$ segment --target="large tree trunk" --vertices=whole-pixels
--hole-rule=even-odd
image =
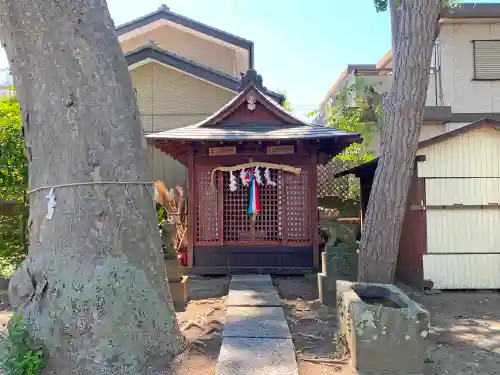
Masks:
[[[398,253],[400,234],[405,213],[408,194],[420,132],[427,93],[433,44],[435,36],[440,8],[440,0],[403,0],[397,15],[398,30],[393,30],[397,35],[397,46],[393,46],[393,86],[384,104],[384,115],[382,121],[382,132],[381,153],[369,201],[361,242],[359,269],[359,280],[391,283],[394,276]]]
[[[49,188],[38,189],[30,195],[29,256],[11,280],[10,299],[31,325],[31,335],[42,343],[48,362],[45,374],[69,375],[161,374],[173,356],[180,351],[184,341],[177,324],[168,287],[154,207],[152,186],[145,184],[95,184],[99,182],[151,182],[151,175],[145,157],[143,136],[131,81],[105,0],[0,0],[1,34],[10,62],[22,107],[24,133],[30,159],[29,186],[31,190],[54,185],[89,183],[85,185],[54,187],[55,209],[52,218],[47,218]]]

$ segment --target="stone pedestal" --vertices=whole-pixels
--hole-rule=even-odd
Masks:
[[[336,283],[338,279],[351,280],[356,280],[357,276],[357,261],[358,259],[356,247],[341,243],[335,246],[335,243],[338,237],[338,230],[337,223],[335,219],[323,221],[324,228],[329,232],[329,242],[325,245],[325,249],[321,256],[322,272],[317,274],[318,280],[318,292],[321,303],[326,306],[332,307],[336,307]]]
[[[4,277],[0,277],[0,291],[7,291],[9,286],[10,278]]]
[[[318,280],[318,293],[320,302],[324,305],[330,307],[335,307],[336,299],[336,278],[328,273],[327,260],[327,256],[326,252],[321,253],[322,268],[322,272],[317,274]]]
[[[337,312],[339,321],[340,331],[345,336],[347,344],[350,350],[352,364],[360,374],[376,373],[381,374],[422,374],[424,362],[426,355],[426,339],[429,333],[429,313],[418,304],[409,298],[397,287],[387,284],[356,283],[339,280],[337,284]]]
[[[168,282],[172,299],[174,306],[175,311],[184,311],[189,298],[189,291],[188,276],[182,276],[180,280],[172,282],[170,281]]]
[[[166,268],[168,283],[174,306],[176,311],[183,311],[188,301],[189,290],[188,281],[188,276],[182,275],[181,266],[180,261],[177,256],[177,252],[172,245],[172,239],[175,233],[176,229],[175,223],[167,222],[162,227],[162,240],[164,251],[164,257]]]

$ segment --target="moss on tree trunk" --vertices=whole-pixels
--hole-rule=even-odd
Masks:
[[[92,183],[85,185],[54,188],[55,210],[52,219],[47,218],[49,188],[36,191],[30,196],[29,255],[11,280],[10,295],[15,306],[31,324],[31,336],[42,342],[48,362],[44,374],[161,374],[173,356],[181,350],[184,340],[180,333],[169,293],[151,187],[143,184],[92,184],[104,181],[151,181],[151,176],[144,152],[144,141],[131,81],[105,0],[0,0],[0,27],[22,105],[23,127],[30,160],[29,188],[76,183]]]

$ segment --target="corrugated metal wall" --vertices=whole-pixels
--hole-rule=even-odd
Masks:
[[[441,289],[484,288],[500,288],[500,209],[500,131],[489,128],[481,128],[457,136],[420,150],[419,154],[426,155],[426,161],[417,164],[419,177],[425,177],[427,240],[427,253],[424,257],[424,277],[434,282],[435,287]],[[499,276],[489,274],[496,272]]]
[[[486,205],[496,203],[500,203],[500,178],[460,178],[426,179],[426,202],[430,205],[455,205],[459,204],[468,205]]]
[[[466,208],[462,209],[428,209],[426,213],[427,219],[427,253],[500,253],[500,209],[497,208],[484,210],[471,208]]]
[[[438,255],[426,254],[423,259],[424,269],[424,277],[433,281],[436,288],[443,289],[497,289],[500,284],[500,254],[483,254],[479,255],[469,254],[460,254]]]
[[[418,177],[433,178],[491,177],[496,178],[500,177],[500,133],[492,128],[480,128],[452,138],[442,142],[419,150],[418,155],[426,155],[426,161],[418,164]]]

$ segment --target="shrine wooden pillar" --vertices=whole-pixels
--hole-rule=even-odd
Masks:
[[[188,268],[192,268],[194,263],[194,245],[196,232],[195,228],[196,218],[196,208],[197,194],[198,190],[196,187],[195,175],[194,160],[194,150],[191,146],[188,152],[188,161],[187,165],[188,173],[188,217],[187,240],[187,264]]]
[[[310,199],[311,235],[313,258],[313,267],[318,270],[320,266],[319,239],[319,235],[318,230],[319,225],[318,220],[318,207],[317,184],[317,164],[318,160],[317,147],[312,145],[310,149],[309,172],[309,185]]]

